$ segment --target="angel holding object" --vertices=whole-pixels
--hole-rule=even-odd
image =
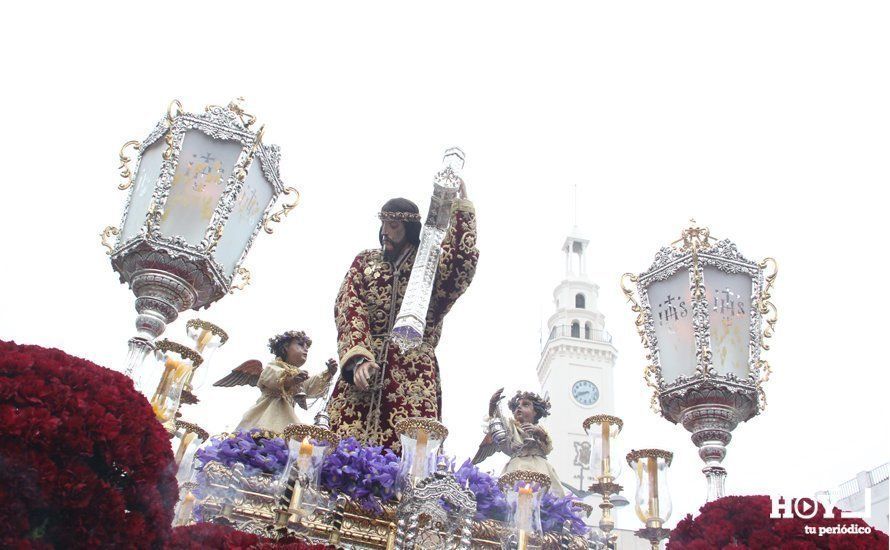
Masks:
[[[214,383],[216,387],[232,387],[242,385],[252,385],[260,389],[262,397],[246,412],[235,430],[247,430],[255,428],[280,433],[289,425],[301,423],[294,410],[294,405],[299,404],[303,410],[307,409],[306,399],[324,397],[327,393],[332,378],[339,368],[334,358],[326,361],[326,371],[310,376],[308,372],[301,370],[306,361],[311,341],[303,331],[289,331],[269,339],[269,348],[275,358],[264,367],[259,360],[248,360],[233,370],[229,375]]]
[[[473,464],[478,464],[499,450],[511,457],[501,475],[517,470],[528,470],[547,475],[551,480],[549,492],[558,497],[564,496],[564,491],[554,468],[545,458],[552,450],[552,441],[545,429],[537,423],[540,419],[549,415],[550,401],[532,392],[518,391],[515,396],[508,401],[508,407],[513,414],[512,418],[506,419],[499,406],[504,388],[500,388],[492,395],[486,420],[486,435],[472,461]]]

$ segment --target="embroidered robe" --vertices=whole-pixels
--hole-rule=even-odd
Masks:
[[[328,406],[332,429],[342,437],[353,436],[366,444],[383,445],[398,452],[400,445],[394,426],[401,420],[413,417],[423,417],[441,420],[441,392],[439,372],[435,349],[441,334],[443,319],[459,296],[468,288],[475,272],[478,256],[476,245],[476,220],[472,203],[465,199],[457,199],[452,209],[450,227],[443,242],[434,287],[426,317],[426,327],[422,344],[402,354],[397,345],[390,340],[390,334],[407,287],[416,252],[413,248],[394,264],[384,260],[381,249],[367,250],[357,255],[345,277],[336,300],[335,317],[338,333],[338,352],[341,366],[345,368],[357,357],[376,362],[381,368],[376,377],[377,390],[361,391],[341,376],[338,380]]]

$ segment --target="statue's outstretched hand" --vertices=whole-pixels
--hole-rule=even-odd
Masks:
[[[491,396],[489,404],[489,417],[493,417],[496,413],[498,404],[503,398],[503,393],[504,389],[503,387],[499,389]]]
[[[338,369],[338,364],[336,360],[331,358],[326,362],[327,372],[330,377],[335,374]]]
[[[285,377],[283,386],[285,391],[292,394],[298,392],[301,388],[302,384],[309,378],[309,374],[303,370]]]

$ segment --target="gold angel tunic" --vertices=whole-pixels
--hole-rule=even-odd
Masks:
[[[516,420],[512,418],[506,419],[499,410],[498,415],[507,433],[507,438],[501,447],[502,451],[511,456],[501,475],[517,470],[527,470],[541,473],[550,477],[551,483],[549,492],[558,497],[563,497],[565,493],[555,470],[551,464],[546,460],[546,456],[552,451],[552,441],[549,435],[545,432],[543,438],[537,437],[533,440],[526,441],[525,436]],[[486,426],[489,419],[486,417]]]
[[[249,429],[256,428],[281,433],[287,425],[301,423],[294,410],[295,396],[303,391],[308,398],[318,398],[326,394],[331,378],[327,371],[311,376],[301,385],[295,385],[292,380],[302,372],[299,368],[277,359],[264,366],[256,386],[261,390],[261,396],[257,401],[244,415],[236,429]]]

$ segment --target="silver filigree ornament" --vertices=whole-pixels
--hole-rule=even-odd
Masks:
[[[473,518],[476,512],[476,498],[469,489],[461,486],[447,470],[444,461],[440,461],[435,474],[421,481],[415,486],[410,486],[402,496],[397,511],[398,520],[394,548],[398,550],[407,550],[419,547],[425,548],[436,547],[451,549],[471,549]],[[424,527],[420,526],[422,517],[427,519]],[[449,508],[445,509],[441,503],[446,503]]]
[[[761,349],[769,349],[764,340],[771,336],[775,321],[775,307],[769,302],[771,286],[775,277],[775,262],[771,258],[758,263],[745,258],[732,241],[713,239],[707,229],[692,226],[670,247],[661,247],[648,270],[638,275],[626,274],[624,278],[634,282],[638,302],[633,295],[633,291],[621,284],[637,315],[637,327],[649,361],[644,374],[645,381],[653,390],[652,407],[671,422],[681,424],[690,432],[705,465],[704,471],[708,484],[708,501],[724,496],[725,468],[721,466],[732,431],[737,425],[759,414],[766,404],[763,384],[769,377],[769,366],[761,357]],[[713,323],[718,311],[723,314],[724,301],[718,306],[717,294],[725,292],[729,296],[735,291],[730,318]],[[723,286],[716,287],[706,274],[709,268],[712,277],[719,280],[718,272],[737,278],[723,280]],[[725,357],[733,352],[745,354],[744,361],[735,361],[735,372]],[[689,290],[686,296],[671,296],[665,289],[684,287]],[[683,321],[676,310],[670,310],[676,297],[683,303]],[[678,364],[682,357],[691,357],[684,350],[695,350],[688,364]],[[764,275],[769,263],[773,263],[773,273]],[[746,348],[737,342],[743,337],[748,340]],[[750,300],[742,300],[748,291],[746,285],[750,285]],[[673,279],[678,286],[658,286],[668,284]],[[720,351],[720,357],[715,359],[715,345]],[[735,349],[724,342],[733,339]],[[740,363],[746,365],[743,373],[739,368]],[[670,313],[676,316],[672,327]]]
[[[255,118],[245,112],[237,100],[226,106],[208,106],[202,114],[184,113],[178,101],[173,101],[167,114],[140,144],[122,217],[120,238],[110,252],[112,267],[136,295],[137,333],[129,342],[129,354],[125,372],[132,377],[153,347],[152,343],[184,310],[205,308],[231,291],[238,277],[248,278],[242,265],[260,229],[267,223],[276,201],[285,190],[279,174],[280,151],[278,146],[262,144],[263,128],[250,129]],[[191,158],[182,158],[184,146],[191,151]]]

